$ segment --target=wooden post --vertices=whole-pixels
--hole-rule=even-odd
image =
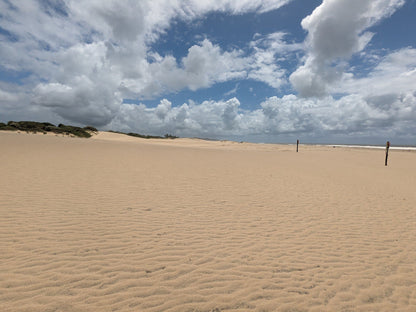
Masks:
[[[388,140],[386,144],[386,149],[385,162],[385,166],[387,166],[388,162],[388,153],[389,151],[390,143]]]
[[[297,147],[296,152],[298,152],[299,142],[299,140],[297,140]]]

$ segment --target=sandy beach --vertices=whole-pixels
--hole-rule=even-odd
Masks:
[[[206,141],[194,139],[146,140],[103,131],[88,140],[51,135],[0,132],[0,310],[5,311],[330,311],[416,311],[416,152],[390,151],[388,167],[384,166],[384,150],[377,150],[301,145],[298,154],[295,146]]]

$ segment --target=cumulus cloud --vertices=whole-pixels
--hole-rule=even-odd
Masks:
[[[416,49],[410,48],[405,48],[393,52],[380,59],[378,63],[375,67],[366,77],[360,78],[351,77],[343,82],[335,91],[340,91],[341,89],[345,92],[355,93],[359,93],[368,97],[376,96],[386,94],[398,94],[416,91],[414,82],[416,78]]]
[[[155,94],[159,94],[165,91],[177,91],[186,88],[193,90],[213,85],[214,83],[221,82],[237,78],[243,78],[247,75],[245,71],[247,60],[242,56],[243,52],[238,50],[234,50],[230,52],[222,51],[220,47],[205,39],[199,45],[195,45],[189,48],[187,56],[182,59],[179,65],[175,58],[171,56],[162,57],[156,53],[153,54],[154,62],[147,65],[147,70],[149,85],[144,82],[135,86],[139,86],[143,89],[136,89],[137,94],[144,96],[151,96]],[[134,90],[134,84],[130,87]]]
[[[66,85],[58,83],[42,84],[37,86],[34,91],[33,102],[42,106],[51,108],[56,113],[60,116],[68,120],[78,123],[97,126],[103,126],[112,120],[115,114],[119,109],[122,99],[111,91],[111,89],[106,89],[104,85],[92,81],[87,78],[79,79],[76,84]]]
[[[59,115],[72,121],[88,122],[96,126],[103,125],[111,120],[111,113],[116,112],[121,103],[120,96],[147,99],[165,93],[178,91],[186,88],[194,91],[203,88],[209,87],[216,83],[236,79],[252,79],[266,82],[271,86],[277,88],[283,84],[285,71],[276,64],[275,56],[284,44],[270,48],[271,43],[258,42],[252,43],[253,53],[246,56],[242,50],[223,51],[219,46],[206,39],[201,42],[189,48],[187,55],[179,61],[172,56],[161,56],[156,52],[149,53],[150,61],[108,42],[98,42],[77,44],[65,50],[55,53],[54,58],[59,64],[54,75],[54,82],[40,84],[34,88],[34,96],[33,103],[50,107]],[[71,108],[78,107],[78,102],[89,107],[88,112],[84,109],[75,110]],[[75,100],[79,101],[71,107],[70,103]],[[50,91],[51,97],[46,96]],[[62,93],[62,86],[66,88]]]
[[[382,19],[389,16],[403,4],[405,0],[326,0],[301,22],[308,34],[305,43],[287,42],[288,33],[280,32],[255,36],[248,46],[226,50],[213,40],[204,39],[190,46],[185,55],[180,58],[152,51],[150,47],[169,27],[175,18],[191,22],[213,11],[231,14],[262,13],[279,8],[291,0],[233,0],[219,1],[197,0],[172,1],[168,0],[127,0],[89,1],[59,0],[15,2],[0,0],[0,56],[0,67],[26,77],[12,86],[0,83],[0,115],[5,116],[26,116],[30,119],[68,120],[77,124],[88,124],[109,129],[162,135],[168,133],[183,136],[216,137],[262,135],[273,137],[283,134],[315,137],[337,133],[405,135],[416,131],[416,94],[414,86],[416,75],[416,49],[408,48],[395,51],[373,61],[377,63],[367,76],[359,78],[348,72],[347,60],[356,53],[363,52],[374,35],[368,29]],[[244,110],[236,93],[232,89],[225,100],[178,103],[169,102],[169,93],[187,89],[194,91],[218,83],[235,80],[239,90],[238,81],[244,79],[260,81],[279,91],[288,86],[288,75],[299,95],[292,94],[267,97],[253,110]],[[144,100],[164,96],[157,107],[149,108],[144,105],[122,104],[125,98]],[[298,54],[304,55],[301,66],[291,75],[285,64],[298,61]],[[329,94],[339,94],[335,98]]]
[[[277,89],[286,83],[286,76],[287,72],[279,65],[279,61],[287,61],[294,57],[293,52],[300,50],[303,50],[303,45],[298,43],[287,43],[285,40],[286,33],[282,32],[275,32],[263,37],[257,38],[250,43],[250,45],[254,52],[251,57],[248,75],[248,78],[267,83],[268,85]]]
[[[406,48],[391,53],[380,59],[378,65],[365,77],[359,79],[352,77],[342,82],[336,90],[348,94],[337,98],[330,96],[305,98],[291,94],[280,97],[273,96],[260,103],[260,109],[249,111],[241,108],[240,102],[237,98],[221,101],[205,101],[201,103],[190,102],[176,107],[165,99],[154,109],[147,108],[143,105],[123,105],[110,127],[124,127],[128,131],[150,131],[157,134],[171,133],[182,136],[219,137],[233,136],[243,137],[266,135],[270,138],[282,135],[294,135],[322,141],[355,135],[355,139],[362,137],[392,137],[411,140],[411,135],[416,131],[416,94],[414,83],[416,76],[416,49]]]
[[[237,79],[251,79],[264,82],[270,86],[277,89],[286,83],[286,71],[279,66],[279,58],[289,58],[289,53],[301,49],[301,44],[291,44],[284,42],[285,33],[273,33],[264,38],[255,40],[250,43],[251,52],[247,53],[242,50],[236,49],[228,51],[223,51],[220,46],[206,39],[197,44],[190,47],[186,56],[179,60],[170,55],[162,56],[155,52],[148,53],[151,62],[141,62],[142,75],[129,79],[124,79],[122,83],[124,90],[131,96],[145,99],[169,92],[175,92],[186,88],[193,91],[212,86],[213,84]]]
[[[163,134],[170,133],[182,136],[202,136],[221,135],[234,133],[240,130],[239,125],[240,114],[239,109],[240,103],[237,98],[232,98],[226,101],[205,101],[199,104],[192,101],[173,107],[170,101],[163,99],[156,108],[148,108],[144,105],[123,104],[119,112],[108,127],[122,129],[126,131],[135,131],[144,133]]]
[[[409,139],[416,128],[414,121],[416,117],[416,94],[409,92],[400,96],[390,95],[379,98],[370,98],[356,94],[348,95],[338,99],[331,97],[305,99],[292,94],[281,97],[272,96],[261,103],[260,108],[252,111],[242,109],[240,102],[237,98],[220,101],[205,101],[201,103],[189,102],[176,107],[166,99],[162,100],[156,108],[148,108],[142,105],[123,104],[120,110],[108,127],[129,131],[161,135],[169,133],[181,136],[189,136],[218,138],[231,137],[249,137],[266,135],[270,138],[286,135],[298,136],[312,140],[330,141],[331,139],[354,135],[358,138],[364,136],[396,136],[400,135]]]
[[[102,126],[108,123],[113,117],[122,102],[121,94],[118,90],[119,78],[117,72],[113,72],[106,58],[107,48],[104,43],[94,43],[90,44],[78,44],[56,55],[56,59],[59,60],[60,66],[59,70],[55,75],[55,82],[37,84],[33,91],[32,103],[49,108],[60,116],[70,121],[97,126]]]
[[[369,27],[386,17],[391,15],[398,8],[404,4],[404,0],[324,0],[322,4],[314,10],[312,14],[303,19],[301,25],[308,33],[306,40],[308,52],[304,64],[297,69],[290,77],[291,82],[300,95],[306,97],[315,96],[320,97],[328,94],[331,84],[343,78],[344,70],[342,61],[346,60],[356,53],[363,50],[372,39],[373,33],[366,31]]]
[[[253,79],[263,81],[276,88],[282,84],[283,71],[274,63],[274,52],[264,47],[248,55],[238,49],[223,51],[220,46],[206,39],[190,47],[187,54],[181,60],[169,55],[161,55],[149,49],[150,45],[167,29],[174,17],[190,21],[213,11],[227,12],[233,14],[252,12],[262,13],[279,8],[291,0],[210,1],[190,0],[182,1],[154,0],[138,1],[133,0],[85,1],[38,1],[32,0],[14,3],[2,0],[0,4],[2,15],[0,26],[3,30],[0,35],[5,39],[0,41],[1,66],[15,72],[28,72],[32,75],[28,81],[27,87],[33,90],[32,104],[49,108],[58,115],[71,121],[84,122],[97,126],[107,124],[119,109],[123,98],[147,99],[184,89],[196,90],[209,87],[216,83],[236,79]]]
[[[337,90],[353,94],[360,99],[360,102],[364,103],[370,113],[367,120],[362,121],[361,125],[364,130],[369,125],[381,128],[389,127],[393,133],[400,134],[406,137],[415,132],[416,108],[416,91],[414,81],[416,81],[416,49],[407,48],[392,52],[382,58],[378,64],[366,77],[360,78],[351,77],[343,81],[339,86]],[[350,119],[355,120],[359,119],[352,110]],[[367,116],[361,109],[356,111],[362,112],[363,116]],[[345,111],[345,107],[338,107],[336,108]]]

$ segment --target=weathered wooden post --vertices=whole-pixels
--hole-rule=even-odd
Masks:
[[[388,162],[388,153],[389,151],[390,143],[388,140],[386,144],[386,149],[385,162],[385,166],[387,166]]]
[[[297,140],[297,147],[296,152],[298,152],[299,142],[299,140]]]

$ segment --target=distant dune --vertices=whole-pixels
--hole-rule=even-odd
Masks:
[[[0,131],[0,311],[290,311],[416,311],[416,153],[393,150],[385,167],[383,150],[304,146],[296,153],[296,146],[182,139],[169,140],[143,139],[115,133],[99,132],[88,139]]]

